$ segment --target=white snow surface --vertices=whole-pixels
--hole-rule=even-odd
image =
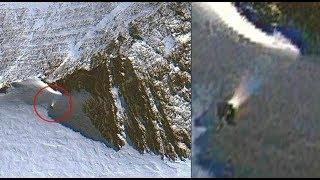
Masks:
[[[0,166],[0,177],[190,177],[191,173],[191,161],[188,159],[184,161],[176,161],[162,160],[159,156],[147,153],[142,154],[127,145],[117,152],[100,142],[91,140],[86,138],[79,133],[72,130],[57,123],[49,123],[42,121],[35,116],[32,109],[32,105],[28,105],[18,100],[14,101],[4,101],[0,95],[0,157],[1,161]],[[45,108],[39,107],[40,111],[45,112]]]
[[[68,2],[51,3],[47,2],[43,3],[20,3],[0,3],[0,19],[1,23],[0,30],[1,43],[0,50],[0,82],[5,82],[25,79],[29,76],[35,75],[47,68],[50,63],[57,66],[49,79],[53,81],[60,78],[66,72],[71,72],[76,68],[80,66],[85,68],[90,63],[90,59],[93,54],[106,47],[111,40],[119,34],[123,34],[128,33],[128,24],[138,18],[154,13],[159,6],[155,3],[135,3],[129,2],[99,3],[95,2],[91,3],[83,2],[72,3]]]
[[[58,95],[62,95],[62,93],[58,91],[53,90],[52,88],[47,85],[49,84],[44,83],[41,79],[37,78],[31,78],[23,82],[31,83],[35,86],[38,87],[42,88],[40,89],[45,88],[44,90],[45,90],[53,94]]]
[[[283,36],[278,34],[276,34],[273,36],[268,35],[264,32],[257,28],[250,22],[246,19],[240,15],[235,6],[232,5],[231,2],[207,2],[203,3],[200,3],[203,9],[216,14],[222,22],[235,31],[239,34],[253,42],[260,44],[268,48],[272,48],[284,50],[288,51],[294,55],[298,56],[300,53],[299,49]]]

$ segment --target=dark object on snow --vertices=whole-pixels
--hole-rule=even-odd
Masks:
[[[7,93],[8,91],[9,86],[5,86],[1,88],[0,89],[0,93]]]
[[[228,125],[235,125],[234,118],[235,114],[235,110],[232,104],[230,104],[227,102],[220,102],[218,103],[217,104],[217,115],[220,120],[221,121],[225,120],[226,121]]]

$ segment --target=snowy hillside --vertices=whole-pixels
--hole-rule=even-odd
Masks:
[[[119,171],[107,172],[100,175],[115,176],[128,166],[120,163],[124,161],[128,163],[141,162],[135,159],[141,158],[147,165],[149,160],[160,164],[154,164],[158,169],[150,169],[148,165],[133,167],[131,175],[142,175],[147,172],[151,176],[162,176],[161,171],[166,172],[171,175],[190,176],[190,166],[191,144],[191,3],[141,3],[123,2],[121,3],[0,3],[0,92],[5,92],[6,88],[11,88],[18,83],[27,83],[30,77],[39,77],[51,86],[58,85],[68,90],[75,100],[74,105],[77,109],[66,121],[59,124],[47,125],[54,131],[62,131],[68,134],[74,134],[77,139],[81,137],[84,143],[90,143],[91,150],[101,146],[101,152],[113,152],[119,159],[114,160]],[[32,93],[25,89],[21,99],[10,93],[2,97],[1,105],[9,106],[5,101],[11,101],[9,97],[14,97],[18,101],[11,105],[23,108],[18,110],[24,116],[31,115]],[[52,109],[43,109],[43,113],[53,118],[60,115],[63,110],[63,104],[53,103]],[[14,128],[24,128],[22,122],[30,117],[23,118],[19,116],[2,122],[10,122],[8,128],[12,133]],[[46,139],[45,134],[51,132],[37,130],[25,138],[33,142],[33,135],[40,138],[41,142],[57,141],[53,137]],[[104,168],[113,161],[111,157],[104,160],[102,155],[99,162],[93,162]],[[83,153],[84,157],[74,152],[75,163],[84,162],[89,153]],[[7,160],[0,175],[9,175],[5,167],[14,165]],[[27,162],[36,165],[41,162],[46,162],[42,159],[33,160],[31,156]],[[40,147],[36,145],[30,148],[30,152],[42,156],[38,151]],[[83,170],[89,175],[95,176],[96,167],[89,170]],[[173,173],[174,169],[176,165],[182,168],[181,174]],[[34,172],[46,172],[40,165],[34,168]],[[132,152],[132,157],[124,157],[126,152]],[[60,133],[63,142],[69,141]],[[40,122],[30,129],[37,129]],[[53,152],[52,157],[61,160]],[[62,167],[72,167],[64,164],[58,164]],[[31,175],[31,170],[22,175]],[[6,145],[11,143],[4,137]],[[24,163],[20,158],[16,163]],[[4,108],[3,115],[9,109]],[[61,154],[70,152],[61,150]],[[144,172],[142,166],[149,170]],[[7,149],[1,152],[8,154]],[[16,171],[12,176],[19,175]],[[66,150],[73,147],[66,146]],[[164,160],[169,158],[171,162]],[[163,167],[168,167],[171,171]]]
[[[190,160],[173,162],[167,160],[163,160],[158,156],[150,154],[141,154],[129,146],[123,147],[119,152],[107,147],[103,143],[89,139],[76,132],[57,123],[47,123],[38,119],[33,112],[32,105],[28,105],[23,102],[16,99],[15,101],[3,101],[3,97],[0,97],[0,144],[1,142],[0,155],[1,162],[0,169],[0,177],[97,177],[170,177],[174,176],[181,177],[190,177],[190,168],[191,170]]]

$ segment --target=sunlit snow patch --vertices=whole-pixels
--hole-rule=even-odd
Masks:
[[[190,177],[191,173],[191,163],[189,159],[182,161],[178,160],[173,162],[166,159],[162,160],[159,156],[147,153],[141,154],[129,145],[125,145],[121,150],[116,151],[100,142],[89,139],[76,132],[58,123],[44,123],[36,118],[32,110],[32,106],[24,104],[23,102],[17,102],[1,101],[0,106],[0,141],[3,145],[0,149],[0,157],[1,161],[0,170],[0,177]],[[40,111],[46,111],[46,110],[39,106]]]
[[[32,78],[34,79],[30,79],[27,81],[31,84],[33,84],[40,87],[41,88],[48,87],[46,88],[44,89],[51,93],[58,95],[62,95],[62,93],[58,91],[53,90],[50,86],[49,88],[48,85],[49,84],[44,83],[41,79],[37,78]]]
[[[260,30],[256,28],[253,24],[243,17],[241,15],[237,10],[235,6],[234,6],[229,2],[203,2],[205,3],[200,3],[201,7],[215,13],[222,21],[224,23],[229,27],[239,34],[248,39],[252,42],[261,44],[266,47],[284,50],[288,51],[295,55],[300,55],[300,50],[287,39],[283,36],[278,34],[274,36],[271,36]]]

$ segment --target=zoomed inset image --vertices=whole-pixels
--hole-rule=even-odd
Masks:
[[[139,2],[13,2],[11,3],[0,3],[0,171],[0,177],[123,177],[191,177],[191,3],[159,2],[151,3]]]
[[[320,88],[319,27],[318,23],[320,3],[281,3],[227,2],[213,3],[193,3],[192,10],[192,118],[193,122],[192,135],[192,177],[320,177],[320,130]]]

